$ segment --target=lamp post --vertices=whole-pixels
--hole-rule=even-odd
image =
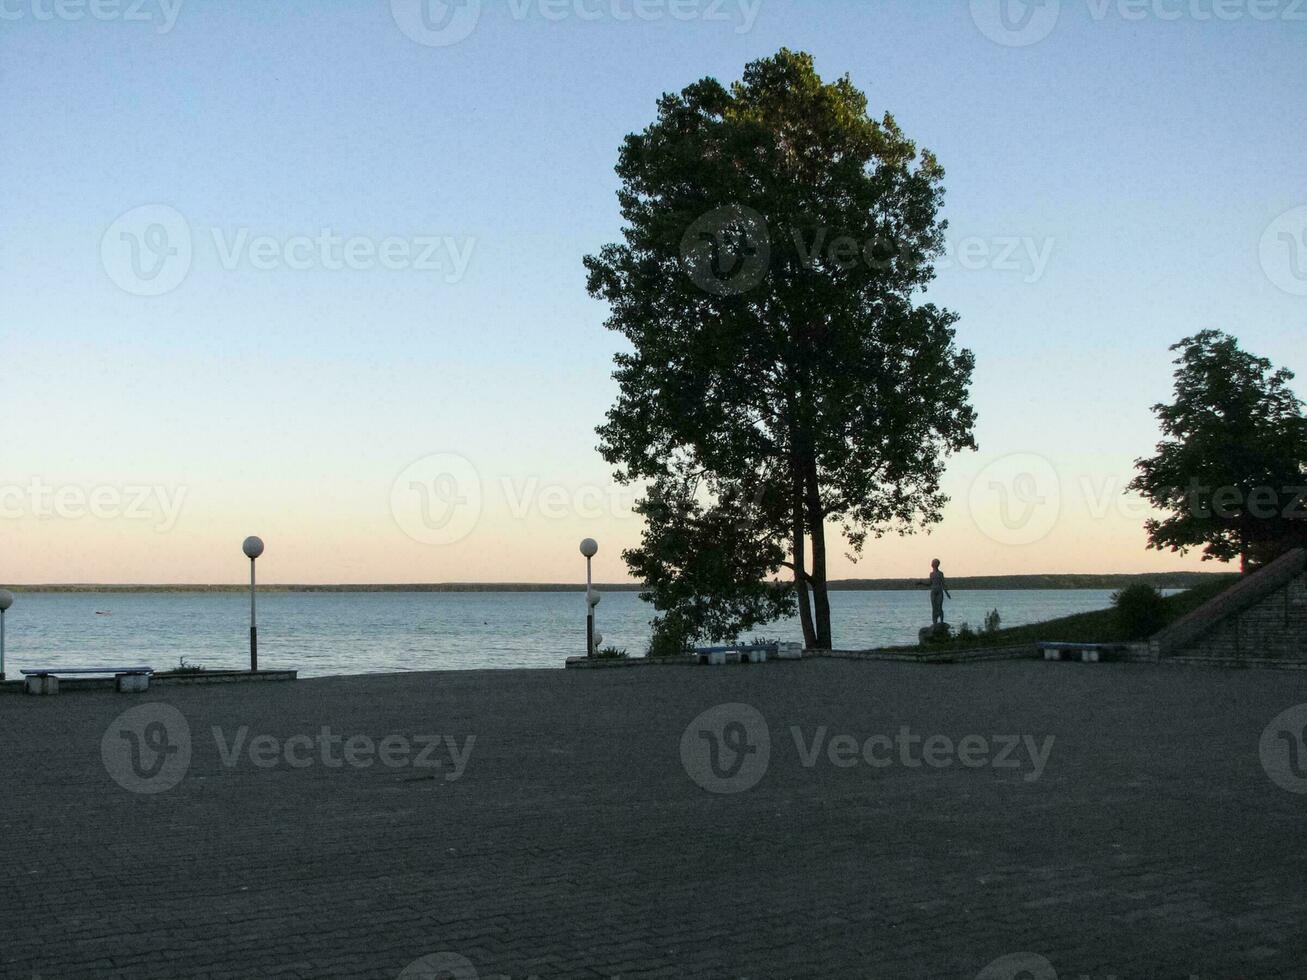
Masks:
[[[253,535],[245,539],[242,548],[244,553],[250,560],[250,651],[251,671],[256,673],[258,669],[257,648],[256,591],[255,563],[257,558],[261,556],[264,550],[264,544],[261,538]]]
[[[591,589],[587,589],[587,600],[590,622],[594,624],[596,620],[597,606],[601,599],[601,593]],[[590,638],[591,648],[596,656],[604,639],[602,634],[592,625],[592,634]]]
[[[586,538],[580,544],[580,552],[586,558],[587,636],[587,657],[595,657],[595,610],[598,600],[597,596],[592,587],[591,561],[598,550],[598,543],[593,538]]]
[[[5,644],[5,612],[13,605],[13,595],[8,591],[0,590],[0,681],[5,680],[4,666]]]

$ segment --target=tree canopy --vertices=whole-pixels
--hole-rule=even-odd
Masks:
[[[659,99],[655,122],[624,140],[617,165],[623,239],[586,258],[589,291],[611,306],[607,325],[631,344],[615,358],[619,395],[599,431],[601,451],[622,480],[648,483],[640,508],[647,525],[642,545],[624,555],[660,611],[674,611],[700,635],[728,636],[797,606],[809,645],[832,645],[826,578],[826,525],[837,525],[852,554],[860,553],[868,537],[915,530],[938,520],[945,499],[938,485],[947,454],[975,445],[968,393],[974,358],[954,345],[955,314],[915,298],[932,281],[945,226],[938,216],[944,171],[931,153],[918,149],[890,116],[870,118],[867,99],[846,77],[824,83],[807,54],[786,50],[750,64],[730,88],[709,77]],[[770,584],[783,568],[792,574],[788,590]]]
[[[1151,548],[1181,552],[1201,546],[1204,560],[1264,559],[1307,540],[1307,423],[1301,402],[1290,387],[1294,374],[1240,348],[1237,338],[1216,330],[1204,330],[1171,346],[1177,352],[1173,403],[1153,406],[1164,436],[1153,457],[1136,460],[1138,473],[1130,486],[1170,515],[1145,522]]]

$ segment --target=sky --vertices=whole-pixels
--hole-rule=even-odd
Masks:
[[[944,484],[953,501],[930,536],[872,540],[857,564],[833,549],[831,577],[922,577],[936,555],[950,574],[1161,571],[1212,566],[1146,548],[1143,506],[1124,492],[1134,461],[1159,439],[1150,406],[1170,395],[1172,343],[1207,326],[1227,330],[1278,364],[1307,371],[1307,145],[1300,105],[1307,83],[1307,5],[1298,0],[988,0],[955,3],[786,0],[385,0],[0,0],[0,420],[0,582],[239,583],[247,573],[241,539],[262,535],[261,578],[270,582],[572,581],[585,574],[579,539],[598,539],[597,580],[626,578],[620,552],[640,539],[631,489],[614,485],[593,433],[616,394],[604,305],[587,296],[582,258],[620,235],[613,167],[622,137],[651,123],[657,97],[708,75],[729,83],[749,61],[787,47],[811,52],[828,80],[844,73],[944,165],[948,249],[927,298],[959,313],[958,342],[974,351],[978,450],[951,459]]]

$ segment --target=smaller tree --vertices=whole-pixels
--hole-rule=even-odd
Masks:
[[[1237,339],[1217,330],[1205,330],[1171,347],[1182,354],[1176,360],[1174,403],[1154,405],[1164,436],[1154,457],[1136,460],[1138,474],[1129,486],[1170,516],[1145,522],[1151,548],[1185,553],[1192,547],[1203,546],[1203,560],[1228,561],[1241,556],[1246,570],[1250,560],[1264,560],[1307,541],[1307,427],[1302,404],[1289,386],[1294,374],[1240,348]]]
[[[653,622],[660,646],[682,646],[700,638],[715,641],[734,640],[743,632],[795,613],[795,595],[792,583],[770,581],[786,556],[783,546],[777,539],[752,533],[763,521],[761,496],[719,492],[712,504],[704,506],[696,483],[669,474],[653,482],[635,509],[647,521],[640,547],[624,551],[623,557],[634,574],[646,584],[641,594],[662,615]]]

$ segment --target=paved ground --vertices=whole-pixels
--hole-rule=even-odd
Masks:
[[[1281,788],[1307,789],[1299,715],[1261,741],[1273,718],[1307,699],[1307,675],[1294,673],[1025,662],[952,667],[822,661],[722,668],[424,674],[158,690],[142,698],[94,692],[0,699],[0,835],[0,971],[6,977],[553,977],[939,977],[996,980],[1303,977],[1307,969],[1307,797]],[[351,751],[321,734],[358,736]]]

